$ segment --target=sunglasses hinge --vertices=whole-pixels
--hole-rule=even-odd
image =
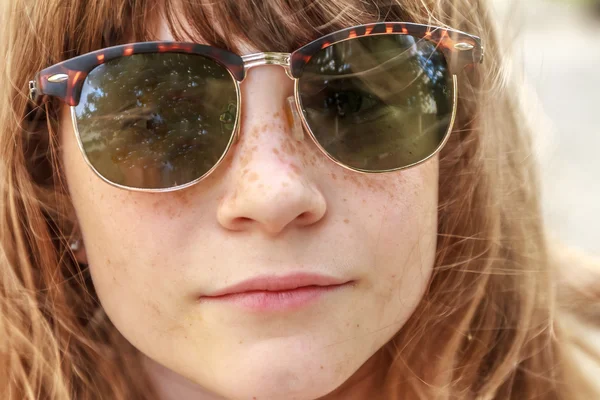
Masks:
[[[29,98],[32,102],[36,102],[37,98],[37,84],[34,80],[30,80],[32,81],[29,81]]]

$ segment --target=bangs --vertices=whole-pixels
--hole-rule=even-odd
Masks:
[[[239,45],[240,41],[260,51],[290,52],[323,35],[344,28],[361,24],[386,20],[407,20],[407,16],[397,2],[391,2],[386,6],[377,1],[343,0],[273,0],[269,1],[243,0],[201,1],[193,0],[174,0],[164,2],[164,16],[176,41],[191,40],[240,53]]]
[[[68,20],[66,30],[60,18],[53,19],[55,33],[62,32],[62,40],[65,45],[62,60],[102,48],[125,43],[160,40],[158,29],[161,23],[166,23],[175,41],[189,41],[211,45],[240,54],[240,43],[263,51],[282,52],[291,52],[305,44],[325,34],[354,25],[384,21],[417,22],[414,13],[402,6],[399,1],[329,0],[219,0],[165,0],[161,1],[143,0],[71,0],[69,7],[61,6],[60,13]],[[419,6],[423,19],[427,19],[427,13]]]

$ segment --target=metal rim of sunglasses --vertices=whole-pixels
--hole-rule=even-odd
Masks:
[[[448,140],[454,124],[457,110],[457,74],[467,66],[483,62],[484,49],[478,37],[456,30],[421,24],[398,22],[382,22],[351,27],[331,33],[313,41],[291,53],[265,52],[241,56],[225,50],[200,44],[180,42],[144,42],[115,46],[95,51],[69,59],[42,70],[29,84],[31,102],[38,103],[45,96],[56,96],[71,107],[71,118],[78,145],[86,163],[101,180],[117,188],[133,191],[160,193],[185,189],[203,180],[217,168],[228,154],[232,145],[239,137],[239,124],[242,102],[239,84],[244,81],[246,70],[253,67],[263,65],[278,65],[284,68],[287,75],[294,80],[294,97],[298,114],[304,128],[320,151],[336,164],[348,170],[364,174],[384,173],[407,169],[425,162],[436,155],[444,146]],[[237,104],[236,118],[231,137],[222,155],[212,168],[203,175],[192,181],[183,184],[165,188],[144,188],[121,185],[106,178],[91,164],[84,149],[76,122],[75,109],[87,74],[97,66],[114,59],[143,53],[177,53],[194,54],[204,56],[223,65],[231,76],[236,88]],[[452,79],[453,101],[451,117],[447,131],[439,145],[428,157],[411,164],[389,170],[366,170],[354,168],[343,163],[336,159],[323,148],[312,131],[302,111],[298,87],[303,68],[316,53],[332,45],[359,37],[390,34],[408,35],[434,42],[444,54]]]

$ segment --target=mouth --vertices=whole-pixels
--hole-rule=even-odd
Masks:
[[[249,279],[225,288],[210,293],[199,297],[200,303],[229,305],[236,306],[251,312],[286,311],[294,310],[314,303],[328,294],[339,291],[355,282],[351,280],[343,280],[328,276],[316,274],[299,273],[282,276],[261,276]]]

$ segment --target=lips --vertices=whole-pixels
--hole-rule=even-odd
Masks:
[[[319,274],[307,273],[295,273],[282,276],[258,276],[235,284],[206,294],[201,297],[215,298],[235,294],[249,292],[282,292],[310,286],[315,287],[329,287],[342,285],[351,281]]]

